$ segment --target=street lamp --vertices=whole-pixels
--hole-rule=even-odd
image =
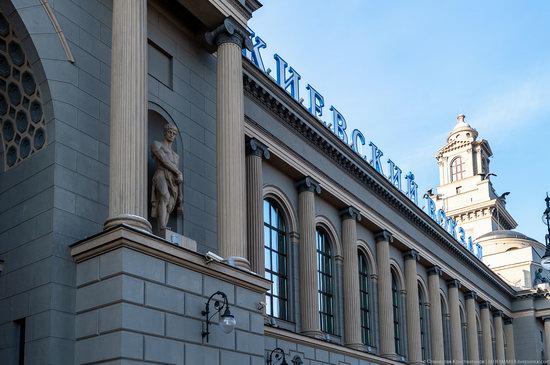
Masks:
[[[546,208],[542,216],[543,223],[548,227],[548,232],[545,237],[546,250],[544,255],[541,259],[541,265],[545,270],[550,270],[550,198],[547,192],[547,195],[545,199],[546,203]]]

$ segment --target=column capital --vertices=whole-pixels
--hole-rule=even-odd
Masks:
[[[440,276],[442,275],[442,271],[441,267],[440,267],[436,265],[433,266],[427,270],[428,275],[435,275]]]
[[[504,324],[507,325],[512,325],[513,323],[513,318],[507,317],[505,317],[504,320]]]
[[[349,219],[353,219],[359,221],[361,220],[361,216],[359,210],[351,206],[349,206],[339,211],[341,212],[339,212],[340,217],[344,220]]]
[[[465,294],[464,296],[466,300],[471,299],[475,300],[476,298],[477,300],[477,293],[474,291],[470,291],[466,293]]]
[[[404,259],[407,260],[412,259],[419,262],[420,256],[419,252],[413,249],[410,250],[406,251],[403,255]]]
[[[252,51],[253,47],[250,37],[250,32],[239,24],[232,18],[228,17],[223,22],[223,23],[213,30],[205,34],[205,38],[208,44],[214,46],[218,46],[224,43],[234,43],[241,47]]]
[[[461,286],[461,284],[459,280],[457,279],[454,279],[447,281],[447,286],[450,288],[456,287],[458,290]]]
[[[486,301],[484,301],[479,304],[480,309],[482,309],[486,308],[490,310],[491,309],[491,305],[490,302]]]
[[[246,149],[247,155],[254,155],[259,157],[264,158],[267,160],[270,159],[270,154],[269,150],[267,146],[256,139],[252,138],[246,142]]]
[[[386,230],[383,230],[379,232],[374,236],[376,242],[384,241],[391,242],[393,241],[393,236],[390,232]]]
[[[308,192],[313,192],[318,194],[322,193],[321,192],[320,184],[315,180],[309,176],[308,176],[303,179],[295,183],[295,186],[298,188],[299,192],[310,191]]]
[[[503,312],[500,310],[497,310],[493,311],[492,315],[494,316],[492,317],[503,317]]]
[[[543,322],[550,321],[550,316],[545,316],[541,317],[541,318]]]

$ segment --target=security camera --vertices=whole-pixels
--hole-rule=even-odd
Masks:
[[[208,251],[205,255],[206,262],[207,264],[213,261],[220,262],[224,261],[223,257],[220,256],[210,251]]]
[[[261,301],[257,303],[257,309],[259,310],[263,310],[266,306],[266,302],[262,301]]]

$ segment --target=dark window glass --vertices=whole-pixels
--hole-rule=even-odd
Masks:
[[[425,362],[428,358],[427,350],[426,325],[426,314],[424,306],[424,299],[423,292],[420,286],[418,287],[419,313],[420,315],[421,347],[422,358]]]
[[[368,266],[366,257],[362,254],[359,254],[359,269],[360,291],[360,304],[361,316],[362,336],[362,340],[364,344],[371,346],[372,344],[371,328],[370,309],[370,304],[369,291],[370,283]]]
[[[402,344],[400,320],[401,316],[401,310],[399,294],[399,290],[396,278],[394,273],[392,271],[392,298],[393,308],[394,330],[394,334],[395,350],[397,354],[402,355]]]
[[[270,200],[264,200],[264,235],[265,267],[265,278],[272,281],[272,286],[266,295],[266,313],[271,316],[285,320],[289,320],[288,291],[288,253],[286,227],[284,219],[279,208]]]
[[[333,271],[331,247],[327,235],[318,228],[316,231],[317,255],[318,291],[318,296],[321,331],[328,333],[334,333],[334,318],[333,295],[334,291],[333,286]]]
[[[448,312],[447,307],[443,299],[441,299],[442,317],[442,322],[444,334],[443,333],[444,339],[443,337],[444,343],[444,356],[445,360],[451,360],[450,355],[450,339],[449,320],[449,316]]]

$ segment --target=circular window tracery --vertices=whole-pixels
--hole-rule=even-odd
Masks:
[[[4,165],[5,169],[11,168],[41,149],[47,144],[46,131],[40,92],[27,57],[20,42],[3,13],[0,13],[0,131],[4,154]]]

